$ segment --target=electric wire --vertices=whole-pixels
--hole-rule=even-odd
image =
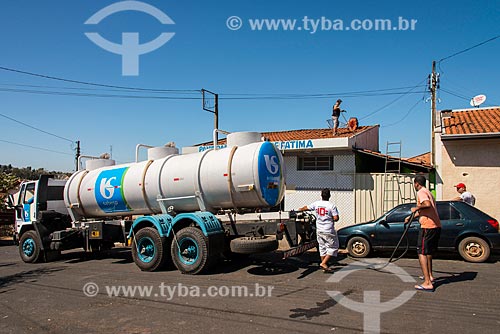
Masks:
[[[368,118],[376,114],[381,111],[400,100],[401,99],[405,96],[411,93],[413,93],[413,90],[419,87],[421,87],[422,83],[426,81],[427,77],[420,82],[409,90],[402,94],[392,101],[379,108],[372,112],[360,118],[359,119],[359,120],[363,120]],[[423,93],[421,92],[414,92],[417,93]]]
[[[440,89],[440,90],[446,93],[454,96],[467,101],[470,101],[470,98],[460,94],[456,93],[453,92],[443,88]]]
[[[473,49],[488,43],[497,39],[500,38],[500,34],[496,36],[482,42],[467,48],[457,52],[445,57],[440,59],[438,62],[439,63],[440,63],[451,58],[469,51]]]
[[[279,93],[275,94],[265,93],[222,93],[220,98],[228,99],[288,99],[321,98],[328,98],[339,95],[352,97],[355,96],[370,96],[404,94],[395,91],[414,87],[398,87],[396,88],[388,88],[362,91],[346,92],[320,93],[309,94],[289,93]],[[85,85],[109,89],[115,92],[142,93],[146,92],[153,93],[197,94],[202,91],[198,89],[163,89],[114,85],[78,80],[31,72],[3,66],[0,66],[0,70],[6,71],[29,76],[81,85]],[[200,99],[198,98],[185,98],[168,96],[154,97],[153,96],[139,97],[127,95],[119,95],[91,94],[75,93],[76,96],[116,97],[117,98],[150,98],[173,99]],[[26,90],[18,90],[10,88],[2,88],[0,91],[5,91],[21,93],[27,93],[57,95],[75,95],[66,92],[54,91]],[[44,86],[38,85],[27,85],[13,84],[9,86],[21,87],[38,88],[69,90],[97,90],[97,89],[70,87]]]
[[[190,90],[168,89],[158,89],[135,87],[114,85],[91,82],[84,81],[64,78],[42,74],[31,72],[21,70],[7,67],[0,66],[0,70],[7,71],[15,73],[20,74],[47,79],[59,81],[84,85],[109,88],[114,88],[128,90],[138,91],[159,92],[200,92],[200,90]]]
[[[393,123],[387,125],[381,126],[385,128],[387,127],[391,127],[396,125],[400,123],[406,119],[412,112],[422,101],[420,98],[407,112],[401,119]]]
[[[182,100],[201,100],[202,96],[196,97],[177,96],[155,95],[105,94],[91,93],[84,93],[63,91],[30,89],[8,88],[0,88],[0,92],[23,93],[29,94],[48,95],[70,96],[85,97],[111,98],[132,99]],[[423,91],[416,91],[396,92],[392,92],[366,93],[361,92],[351,93],[352,94],[341,93],[298,95],[286,95],[250,96],[235,96],[225,97],[222,93],[219,99],[222,100],[296,100],[319,99],[329,99],[335,96],[349,97],[353,98],[360,97],[384,96],[397,95],[420,94]],[[73,89],[71,88],[65,87],[61,89]]]
[[[39,150],[55,153],[72,156],[74,156],[74,154],[48,149],[34,146],[25,144],[18,143],[6,140],[0,139],[0,142],[6,143],[19,146],[26,147]]]
[[[75,141],[58,135],[44,130],[15,119],[6,115],[2,113],[0,113],[0,116],[10,120],[17,123],[21,124],[27,127],[46,134],[63,140],[67,141],[71,143],[74,143]]]

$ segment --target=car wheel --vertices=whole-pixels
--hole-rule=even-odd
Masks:
[[[347,247],[348,252],[350,256],[357,258],[362,258],[367,257],[371,250],[371,247],[368,241],[363,237],[354,237],[349,240]]]
[[[486,241],[478,237],[467,237],[462,240],[459,244],[458,249],[459,253],[465,261],[478,263],[486,261],[490,255],[490,247]]]

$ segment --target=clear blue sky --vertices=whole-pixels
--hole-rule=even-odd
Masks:
[[[359,117],[361,125],[380,124],[380,148],[384,150],[386,141],[403,141],[403,156],[412,156],[429,151],[430,103],[423,100],[428,94],[353,96],[340,93],[424,85],[433,62],[500,34],[500,1],[334,1],[330,0],[304,1],[267,0],[227,1],[145,1],[167,14],[176,25],[163,25],[147,14],[136,12],[115,13],[94,27],[83,23],[95,13],[115,1],[76,0],[2,1],[0,13],[0,66],[76,80],[123,86],[194,90],[205,88],[220,93],[220,128],[232,131],[273,131],[310,128],[324,128],[336,97],[342,98],[349,117]],[[201,109],[200,95],[186,94],[176,96],[195,98],[186,100],[133,99],[30,94],[4,90],[49,90],[96,94],[125,94],[90,87],[32,77],[0,70],[0,113],[65,138],[82,141],[82,154],[99,155],[113,147],[113,157],[120,162],[133,161],[135,145],[139,143],[159,145],[173,140],[180,147],[210,140],[214,117]],[[480,93],[488,95],[486,105],[500,105],[500,92],[498,88],[500,38],[440,63],[441,88],[462,98],[441,91],[438,109],[468,108],[468,98]],[[37,131],[0,116],[0,164],[70,171],[74,168],[71,143]],[[418,20],[415,31],[310,31],[251,31],[248,19],[295,19],[301,23],[305,16],[314,19],[342,19],[346,25],[353,19],[389,19],[397,21],[399,17]],[[121,56],[102,50],[83,34],[92,31],[115,43],[121,42],[121,32],[139,32],[141,44],[154,39],[162,32],[174,32],[175,36],[161,48],[140,57],[140,76],[121,76]],[[325,94],[338,93],[330,98],[296,99],[256,99],[224,100],[232,94]],[[243,19],[243,27],[235,32],[227,28],[225,20],[234,15]],[[59,154],[10,144],[5,140],[67,153]],[[399,98],[371,117],[366,116]],[[31,87],[25,85],[59,87],[54,89]],[[145,95],[175,96],[170,93]],[[409,116],[403,118],[416,103]],[[413,91],[423,92],[424,86]]]

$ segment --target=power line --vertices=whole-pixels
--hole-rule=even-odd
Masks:
[[[77,80],[58,77],[42,74],[31,72],[19,70],[17,69],[0,66],[0,70],[26,75],[36,77],[53,80],[72,83],[78,84],[109,88],[114,88],[128,90],[138,91],[159,92],[199,92],[199,90],[183,90],[161,89],[144,88],[136,87],[132,87],[104,84]]]
[[[419,87],[421,87],[422,83],[426,81],[428,79],[426,78],[424,79],[416,85],[411,88],[411,89],[404,93],[403,94],[387,104],[379,108],[365,116],[359,119],[360,120],[362,120],[370,117],[383,110],[396,102],[401,99],[405,96],[411,93],[412,93],[413,90]],[[422,93],[420,92],[414,92],[417,93]]]
[[[397,121],[393,123],[386,125],[382,126],[385,128],[386,127],[390,127],[396,125],[400,123],[408,117],[411,113],[417,106],[418,105],[423,101],[419,99],[407,112],[404,116],[404,117]]]
[[[460,51],[445,57],[439,60],[438,63],[440,63],[445,60],[449,59],[458,55],[464,53],[480,46],[488,43],[499,38],[500,38],[500,34],[496,36],[491,38],[487,40],[473,46],[472,46]]]
[[[446,89],[441,88],[440,90],[446,93],[462,99],[468,101],[470,101],[471,98],[465,96],[461,94],[455,93]]]
[[[344,98],[348,97],[352,98],[363,97],[387,96],[396,95],[420,94],[424,91],[418,91],[416,92],[398,92],[378,93],[354,94],[350,94],[334,93],[326,95],[319,95],[311,94],[313,95],[281,96],[264,96],[256,97],[258,96],[250,97],[220,97],[220,99],[227,100],[295,100],[318,99],[329,99],[340,96]]]
[[[111,94],[82,93],[74,92],[47,90],[26,89],[8,88],[0,88],[0,92],[23,93],[30,94],[68,96],[87,97],[110,98],[133,99],[181,100],[200,100],[202,97],[171,96],[159,95],[161,96],[143,95],[133,95]],[[396,92],[364,93],[342,93],[293,95],[257,96],[244,96],[220,97],[220,99],[227,100],[294,100],[317,99],[329,99],[335,96],[349,97],[353,98],[360,97],[383,96],[397,95],[418,94],[423,92]]]
[[[26,84],[13,83],[9,84],[10,83],[0,83],[0,86],[13,87],[26,87],[31,88],[54,89],[70,90],[93,91],[102,91],[106,92],[107,91],[114,92],[143,93],[139,91],[132,91],[128,89],[110,89],[112,88],[106,89],[101,88],[79,87],[57,86],[40,85]],[[199,90],[194,92],[174,92],[177,94],[200,94]],[[157,91],[147,91],[150,93],[164,93]]]
[[[0,139],[0,142],[2,142],[14,145],[31,148],[34,149],[45,151],[55,153],[72,156],[74,155],[69,153],[53,150],[39,147],[24,144],[18,143]]]
[[[41,129],[37,127],[33,126],[8,116],[1,113],[0,112],[0,116],[8,119],[14,122],[18,123],[35,130],[49,135],[55,137],[69,142],[74,143],[74,140],[69,139],[55,134]]]
[[[415,86],[409,86],[405,87],[387,88],[382,89],[368,90],[362,91],[344,92],[322,93],[307,94],[291,93],[278,93],[274,94],[264,93],[223,93],[223,95],[228,96],[268,96],[281,96],[285,97],[294,96],[326,96],[330,97],[340,95],[344,95],[359,94],[379,92],[398,90],[412,88]]]
[[[139,99],[151,99],[174,100],[200,100],[202,97],[185,97],[163,96],[154,96],[132,95],[106,94],[98,94],[84,93],[68,92],[54,91],[36,90],[18,89],[0,88],[0,92],[25,93],[29,94],[50,95],[68,96],[89,97],[114,98]]]

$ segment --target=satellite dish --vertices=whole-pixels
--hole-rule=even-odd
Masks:
[[[484,103],[486,100],[486,95],[481,94],[476,96],[471,99],[470,104],[473,107],[477,107]]]

